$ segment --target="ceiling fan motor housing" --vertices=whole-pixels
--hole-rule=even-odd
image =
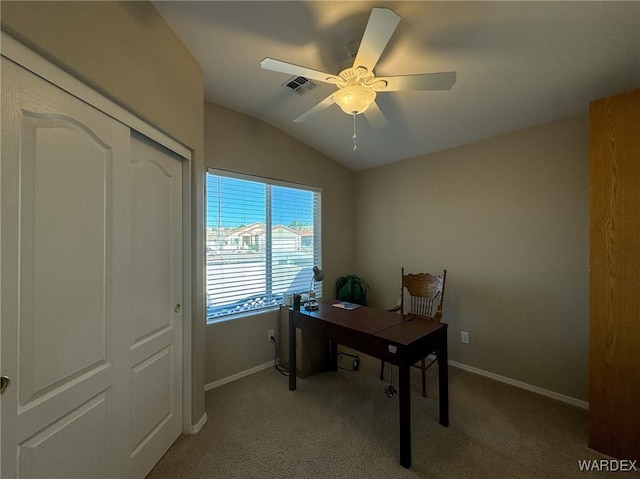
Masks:
[[[345,113],[350,114],[362,114],[376,98],[376,91],[382,90],[386,85],[385,81],[376,79],[374,73],[361,66],[347,68],[340,72],[339,75],[331,79],[331,82],[336,84],[339,89],[332,97]]]

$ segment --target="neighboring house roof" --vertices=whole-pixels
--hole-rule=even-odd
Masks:
[[[231,236],[243,236],[252,235],[250,236],[262,235],[266,233],[266,229],[264,224],[258,222],[243,226],[229,232],[228,235]],[[274,226],[273,230],[280,232],[289,232],[296,235],[305,236],[301,231],[295,230],[280,224]]]
[[[265,230],[264,224],[255,222],[257,223],[252,223],[248,225],[242,226],[236,229],[232,230],[228,232],[228,236],[238,236],[255,235],[264,234]]]
[[[290,232],[297,235],[299,235],[302,233],[298,230],[296,230],[279,224],[275,226],[274,229],[275,230],[279,232]]]

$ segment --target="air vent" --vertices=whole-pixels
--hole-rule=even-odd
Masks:
[[[297,94],[302,95],[313,89],[319,85],[310,80],[304,77],[300,76],[294,76],[281,85],[284,87],[290,89],[296,92]]]

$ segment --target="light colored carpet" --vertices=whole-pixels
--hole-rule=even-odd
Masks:
[[[437,366],[428,371],[428,399],[421,398],[419,370],[412,368],[412,466],[409,470],[399,466],[398,417],[398,397],[386,398],[382,389],[389,383],[378,379],[379,361],[363,355],[359,372],[340,370],[336,373],[323,373],[298,381],[297,391],[288,391],[288,378],[271,368],[205,393],[208,421],[198,435],[182,435],[151,472],[146,479],[289,478],[475,478],[563,478],[640,477],[638,473],[580,472],[578,460],[609,458],[587,448],[587,411],[566,404],[451,367],[450,372],[450,425],[447,429],[438,423]],[[393,368],[395,382],[397,386],[397,368]],[[340,365],[351,367],[346,358]]]

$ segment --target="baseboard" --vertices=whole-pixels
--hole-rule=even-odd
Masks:
[[[588,402],[536,386],[524,382],[500,375],[451,360],[447,362],[451,366],[501,382],[557,400],[584,409],[588,409]],[[204,389],[207,391],[250,375],[274,366],[274,362],[271,361],[205,385]],[[198,425],[192,427],[192,430],[199,430],[207,420],[206,415],[199,421]]]
[[[269,368],[274,366],[274,361],[272,360],[268,362],[263,364],[235,374],[210,383],[206,384],[204,388],[206,392],[207,391],[250,375],[255,373]]]
[[[548,397],[585,409],[588,409],[588,402],[568,396],[520,381],[467,365],[455,361],[449,360],[448,363],[451,366],[501,382],[526,390]]]
[[[205,412],[197,424],[191,426],[191,431],[190,429],[191,434],[197,434],[202,428],[207,421],[208,419],[207,413]]]

